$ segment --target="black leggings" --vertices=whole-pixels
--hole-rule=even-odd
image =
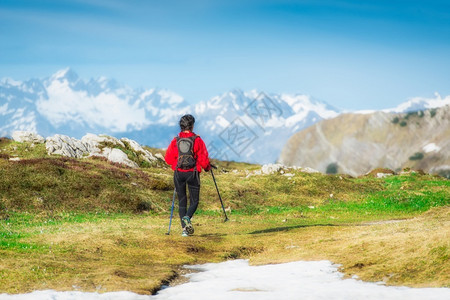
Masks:
[[[179,171],[174,173],[174,182],[179,202],[179,213],[180,219],[187,215],[191,219],[197,209],[199,202],[200,183],[199,176],[199,172],[181,172]],[[187,210],[187,200],[186,185],[188,186],[190,199],[189,207]],[[183,222],[181,222],[181,223],[183,227]]]

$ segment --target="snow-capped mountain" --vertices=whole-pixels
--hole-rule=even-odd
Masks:
[[[6,79],[0,80],[0,135],[10,135],[13,130],[27,130],[39,133],[46,136],[58,133],[62,133],[79,138],[87,132],[111,134],[136,130],[143,130],[153,124],[164,123],[170,125],[175,125],[175,117],[182,108],[188,106],[182,97],[170,91],[158,89],[143,90],[139,89],[135,90],[103,77],[87,81],[82,79],[71,69],[64,69],[43,80],[33,79],[22,82]]]
[[[439,93],[435,93],[435,98],[415,97],[401,104],[394,108],[383,110],[385,112],[403,113],[408,112],[420,111],[428,109],[443,107],[443,106],[450,105],[450,95],[443,98]]]
[[[36,102],[36,108],[39,114],[48,119],[55,128],[64,130],[66,125],[74,129],[79,126],[96,131],[106,130],[110,132],[125,132],[131,130],[142,130],[152,124],[167,122],[173,119],[173,112],[183,106],[187,106],[182,97],[170,91],[153,89],[149,90],[135,90],[103,77],[86,81],[80,79],[76,73],[69,69],[65,69],[54,74],[43,82],[46,92],[46,97],[39,97]]]
[[[170,141],[178,132],[177,122],[184,113],[192,113],[196,118],[195,132],[203,137],[206,143],[211,156],[220,159],[264,163],[275,162],[288,139],[295,133],[321,120],[336,117],[341,111],[306,95],[272,94],[254,90],[246,92],[236,89],[202,102],[190,105],[179,95],[171,91],[162,89],[133,89],[110,79],[103,77],[87,80],[82,79],[69,67],[43,79],[32,79],[22,82],[4,78],[0,82],[0,136],[10,136],[14,130],[24,130],[36,132],[44,136],[50,136],[56,134],[65,134],[79,139],[87,133],[106,134],[118,137],[127,137],[149,146],[166,148]],[[433,99],[415,98],[389,111],[400,112],[443,106],[450,103],[450,96],[443,98],[438,95]]]
[[[195,130],[206,141],[211,156],[221,159],[262,163],[273,162],[277,159],[283,145],[293,133],[322,119],[336,116],[338,111],[326,104],[312,99],[306,95],[268,94],[254,90],[247,93],[237,89],[190,106],[180,95],[168,90],[158,89],[133,89],[105,77],[87,80],[81,79],[71,68],[58,71],[46,79],[33,79],[21,82],[10,79],[1,79],[0,84],[0,136],[10,136],[14,130],[24,130],[36,132],[44,136],[50,136],[58,133],[80,138],[88,132],[99,134],[103,133],[115,136],[132,138],[143,144],[155,147],[166,147],[170,141],[178,132],[177,122],[184,113],[192,113],[197,119]]]
[[[196,104],[193,108],[193,114],[198,117],[201,130],[200,134],[205,135],[209,141],[208,148],[213,156],[226,160],[234,160],[263,163],[274,162],[277,158],[275,154],[280,152],[284,144],[290,136],[299,130],[307,127],[322,119],[338,116],[337,110],[326,104],[312,99],[306,95],[268,94],[254,90],[249,92],[245,92],[236,89],[215,97],[210,100]]]

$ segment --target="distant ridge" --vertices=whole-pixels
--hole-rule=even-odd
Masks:
[[[404,168],[418,169],[433,173],[450,174],[450,105],[446,105],[439,108],[403,113],[376,112],[363,114],[353,113],[342,114],[335,118],[319,122],[308,128],[297,133],[291,137],[283,149],[279,160],[282,164],[314,168],[324,173],[345,173],[355,176],[364,174],[376,168],[388,168],[395,171],[400,171]],[[441,102],[448,101],[441,98]],[[425,102],[420,102],[422,107]]]

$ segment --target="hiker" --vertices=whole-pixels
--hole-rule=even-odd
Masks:
[[[179,213],[182,229],[182,236],[188,236],[194,234],[194,229],[192,225],[191,220],[199,204],[200,182],[200,174],[202,170],[208,171],[212,168],[209,161],[208,154],[204,141],[197,135],[193,132],[195,119],[192,115],[187,114],[180,118],[179,124],[181,131],[171,142],[165,154],[165,161],[171,166],[174,171],[174,183],[179,202]],[[187,207],[187,200],[186,185],[188,186],[190,200],[188,209]]]

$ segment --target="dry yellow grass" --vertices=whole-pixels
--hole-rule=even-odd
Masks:
[[[367,281],[384,281],[388,284],[414,286],[450,286],[449,269],[450,207],[435,208],[416,218],[403,221],[330,226],[326,225],[306,225],[277,216],[268,220],[258,216],[233,216],[230,222],[224,223],[217,217],[199,216],[194,221],[196,235],[186,239],[180,236],[179,225],[175,222],[170,236],[166,236],[168,217],[148,216],[131,216],[77,224],[65,224],[42,228],[42,233],[32,235],[22,241],[43,246],[40,251],[26,252],[1,250],[0,269],[0,282],[1,292],[20,293],[43,289],[97,291],[101,292],[127,290],[143,294],[153,293],[164,283],[174,278],[183,264],[214,262],[237,258],[249,258],[252,264],[278,263],[299,260],[319,260],[326,259],[342,265],[342,270],[347,276],[356,275]]]
[[[356,275],[366,281],[383,281],[391,285],[404,285],[418,287],[429,287],[450,286],[450,207],[434,208],[421,216],[413,219],[372,223],[364,223],[357,226],[306,227],[297,229],[293,232],[289,232],[273,234],[271,239],[265,237],[266,243],[276,245],[259,254],[252,257],[252,262],[256,264],[275,263],[297,260],[316,260],[327,259],[342,265],[341,269],[347,276]]]

